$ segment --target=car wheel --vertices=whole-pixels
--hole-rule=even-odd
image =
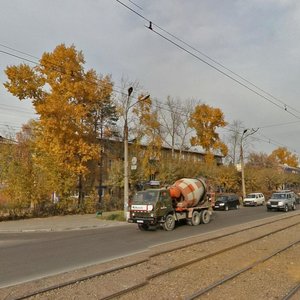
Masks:
[[[225,211],[228,211],[229,209],[228,205],[225,205],[224,208]]]
[[[210,222],[210,219],[211,215],[209,211],[207,210],[203,210],[201,213],[201,222],[202,224],[206,224]]]
[[[289,210],[289,209],[288,205],[285,205],[284,210],[284,212],[288,212]]]
[[[239,209],[239,204],[236,204],[235,207],[235,209]]]
[[[297,204],[293,203],[292,208],[292,210],[296,210],[296,205]]]
[[[168,215],[166,218],[165,223],[164,221],[163,226],[164,230],[168,231],[172,231],[175,227],[175,220],[173,215]]]

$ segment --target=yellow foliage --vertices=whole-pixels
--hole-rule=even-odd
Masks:
[[[139,120],[139,124],[137,132],[137,141],[143,141],[143,143],[147,145],[140,154],[141,165],[144,171],[145,179],[157,173],[159,167],[159,163],[161,156],[162,138],[160,134],[160,123],[158,120],[158,112],[152,110],[152,102],[150,97],[145,100],[140,100],[134,108],[133,113],[137,116]],[[144,95],[140,95],[139,99],[143,99]]]
[[[196,130],[196,136],[191,137],[191,143],[193,146],[198,145],[200,146],[208,152],[212,150],[219,150],[223,155],[227,154],[228,150],[227,146],[221,141],[219,135],[216,131],[217,128],[226,126],[228,122],[225,122],[223,112],[218,108],[214,108],[205,104],[195,106],[195,111],[191,115],[189,122],[189,126]]]
[[[282,164],[286,164],[289,166],[294,167],[298,167],[299,163],[299,159],[298,159],[297,155],[293,154],[284,147],[279,147],[273,151],[269,157],[272,159],[276,160],[278,163]]]
[[[40,65],[32,68],[27,65],[11,66],[6,68],[7,81],[4,85],[10,92],[21,100],[26,99],[31,99],[39,118],[39,125],[36,131],[36,146],[41,155],[50,155],[59,166],[77,174],[84,174],[88,173],[87,162],[99,158],[99,146],[97,140],[97,132],[96,128],[99,117],[99,113],[105,104],[110,101],[110,97],[112,90],[112,84],[109,76],[103,77],[98,76],[94,70],[84,71],[84,58],[82,53],[77,51],[74,46],[67,47],[63,44],[56,47],[52,53],[44,53],[40,61]]]

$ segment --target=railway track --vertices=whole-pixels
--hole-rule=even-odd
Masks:
[[[240,276],[256,269],[261,265],[289,249],[299,249],[300,215],[289,215],[282,219],[269,222],[250,228],[239,230],[214,238],[210,238],[191,244],[174,248],[170,251],[164,250],[151,255],[147,259],[117,268],[97,273],[28,293],[8,299],[64,299],[71,293],[77,295],[77,299],[83,299],[90,290],[90,299],[144,299],[156,297],[163,299],[175,298],[180,299],[196,299],[204,297],[210,298],[211,292],[235,280]],[[291,298],[297,293],[297,280],[288,288],[283,296]],[[274,239],[278,240],[275,250],[269,251],[267,244]],[[104,287],[109,281],[110,288],[108,292]],[[239,256],[240,265],[233,258]],[[255,257],[250,254],[257,248]],[[114,287],[110,284],[113,279],[116,283]],[[194,285],[195,280],[202,284]],[[279,242],[283,237],[286,242]],[[235,268],[228,268],[228,264]],[[204,277],[209,277],[205,281]],[[170,286],[170,290],[165,289]],[[251,252],[246,255],[247,251]],[[227,264],[223,264],[224,260]],[[221,267],[217,267],[219,263]]]
[[[285,296],[282,300],[295,300],[300,299],[300,282],[294,286]]]
[[[232,280],[236,279],[233,286],[231,285],[228,289],[232,288],[236,289],[238,278],[241,275],[254,269],[260,267],[258,271],[256,269],[253,276],[258,276],[258,272],[262,270],[265,270],[259,266],[267,262],[269,260],[274,259],[278,255],[284,253],[289,249],[300,244],[300,238],[297,242],[293,242],[279,250],[278,250],[271,254],[240,270],[234,273],[227,276],[203,289],[201,289],[189,296],[185,297],[185,300],[202,299],[208,298],[211,299],[218,299],[216,293],[208,293],[218,288],[217,294],[224,296],[224,291],[220,293],[220,288],[226,285],[232,283]],[[297,284],[296,287],[292,286],[289,291],[284,297],[283,299],[290,299],[296,293],[299,288],[299,284]],[[242,299],[241,294],[238,293],[235,297],[237,299]],[[231,299],[234,299],[231,292],[230,295]],[[252,294],[253,300],[257,297]],[[266,288],[266,282],[264,282],[264,288]],[[249,297],[247,293],[247,299]],[[274,283],[272,281],[271,285]],[[242,286],[244,287],[244,283]],[[300,247],[299,252],[300,254]]]

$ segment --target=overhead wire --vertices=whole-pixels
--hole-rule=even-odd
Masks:
[[[144,26],[149,29],[157,35],[159,36],[180,49],[197,59],[204,63],[218,72],[245,88],[254,93],[258,96],[269,102],[280,109],[292,115],[298,119],[300,119],[300,116],[294,113],[287,108],[289,108],[294,111],[300,113],[300,112],[291,106],[262,89],[245,78],[232,71],[228,68],[218,62],[202,52],[198,50],[174,35],[153,22],[149,19],[144,16],[121,1],[119,0],[115,0],[120,4],[132,12],[149,23],[149,26]],[[264,93],[283,105],[282,106],[272,100],[261,93],[250,87],[246,84],[237,79],[223,71],[219,68],[208,62],[197,55],[155,30],[154,26],[161,30],[190,48],[204,56],[216,64],[222,67],[226,70],[230,72],[239,78],[243,80],[260,91]]]
[[[37,57],[27,53],[8,46],[1,43],[0,42],[0,46],[4,47],[11,50],[28,56],[38,59]],[[159,103],[159,105],[154,105],[161,109],[162,109],[169,112],[173,112],[173,111],[167,108],[166,108],[162,106],[167,106],[169,105],[165,103],[158,100],[159,99],[154,98],[157,103]],[[260,129],[265,128],[278,126],[292,124],[300,122],[300,121],[295,121],[293,122],[282,123],[276,124],[263,126],[259,126]],[[123,88],[114,85],[113,91],[120,94],[124,96],[127,96],[127,94],[120,90]],[[26,60],[26,58],[20,56],[16,56],[12,54],[5,51],[4,52],[0,50],[0,52],[3,52],[4,54],[11,55],[17,58],[22,60]],[[40,65],[40,62],[30,60],[28,61],[36,65]],[[183,108],[181,107],[176,107],[176,109],[180,110]],[[187,116],[183,113],[179,112],[178,113],[184,116]],[[9,105],[0,104],[0,106],[7,106]],[[57,70],[61,73],[65,73],[61,70]],[[52,64],[56,67],[58,67],[58,65],[51,63]],[[89,82],[93,84],[95,83],[93,82]],[[135,99],[138,100],[138,98]],[[19,108],[16,109],[19,110]]]
[[[1,53],[12,56],[21,60],[25,60],[26,61],[35,64],[37,66],[41,64],[37,61],[30,60],[18,55],[15,55],[6,51],[4,51],[0,50],[0,54]],[[161,102],[154,98],[154,100],[157,102],[152,105],[158,108],[169,112],[174,114],[174,111],[162,106],[169,106],[165,103]],[[6,46],[0,43],[0,47],[1,46],[11,50],[37,59],[39,58],[27,53],[8,46]],[[113,88],[113,92],[120,94],[124,96],[128,96],[127,93],[123,92],[121,87],[118,87],[120,90]],[[181,107],[176,107],[177,111],[176,113],[185,117],[191,117],[185,113],[180,111]],[[65,74],[61,69],[57,70],[57,71],[63,74]],[[55,64],[51,62],[51,64],[53,64],[53,66],[58,67],[59,66]],[[218,128],[230,131],[233,131],[225,128]],[[258,127],[261,128],[272,127],[270,126],[267,126],[263,127]],[[88,83],[94,84],[96,83],[91,81]],[[138,96],[134,98],[138,101]],[[274,126],[278,126],[283,125],[281,124],[279,125],[271,125]],[[292,123],[296,123],[296,121],[294,122],[290,122],[292,125]],[[9,127],[13,127],[17,128],[16,126],[11,126]],[[288,148],[290,147],[286,146],[284,147]],[[8,126],[6,125],[1,125],[4,126]]]
[[[148,28],[158,35],[179,48],[184,51],[193,56],[225,76],[233,80],[244,87],[278,107],[282,109],[282,107],[268,98],[249,87],[221,70],[212,65],[190,51],[164,36],[155,30],[152,26],[155,26],[161,30],[195,51],[199,53],[216,64],[220,66],[264,93],[271,97],[279,102],[284,105],[284,110],[296,117],[300,119],[300,117],[287,110],[287,106],[288,107],[297,112],[300,112],[288,105],[279,99],[275,97],[271,94],[260,88],[243,77],[239,75],[210,57],[190,45],[181,39],[159,26],[127,6],[119,0],[115,0],[142,18],[150,23]],[[40,65],[40,63],[8,52],[6,51],[0,50],[0,52],[25,61],[32,63],[36,65]],[[27,53],[15,49],[7,46],[1,43],[0,46],[4,47],[15,52],[26,55],[33,58],[38,59],[37,57]],[[255,139],[281,146],[288,148],[287,146],[280,143],[276,142],[269,138],[265,136],[267,140],[263,140],[256,137]],[[287,123],[275,124],[267,126],[262,126],[258,128],[265,128],[284,125],[298,123],[296,122],[289,122]],[[0,122],[0,126],[7,126],[11,127],[20,128],[22,127],[13,126],[1,123]],[[113,91],[121,94],[126,95],[126,94],[115,89]],[[162,107],[163,106],[158,107],[167,111],[172,112],[172,111]],[[128,1],[135,5],[141,9],[143,9],[137,5],[129,0]],[[165,103],[161,103],[161,105],[166,105]]]

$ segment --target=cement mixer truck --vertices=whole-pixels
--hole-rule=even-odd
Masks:
[[[171,186],[167,188],[155,189],[149,189],[137,192],[134,196],[129,207],[130,215],[128,222],[133,223],[137,223],[140,230],[146,230],[158,228],[158,225],[162,226],[164,230],[169,231],[173,230],[177,221],[185,220],[187,224],[194,226],[198,225],[201,223],[207,224],[210,220],[211,214],[210,203],[206,194],[206,186],[203,180],[200,179],[184,178],[179,180],[178,180]]]

